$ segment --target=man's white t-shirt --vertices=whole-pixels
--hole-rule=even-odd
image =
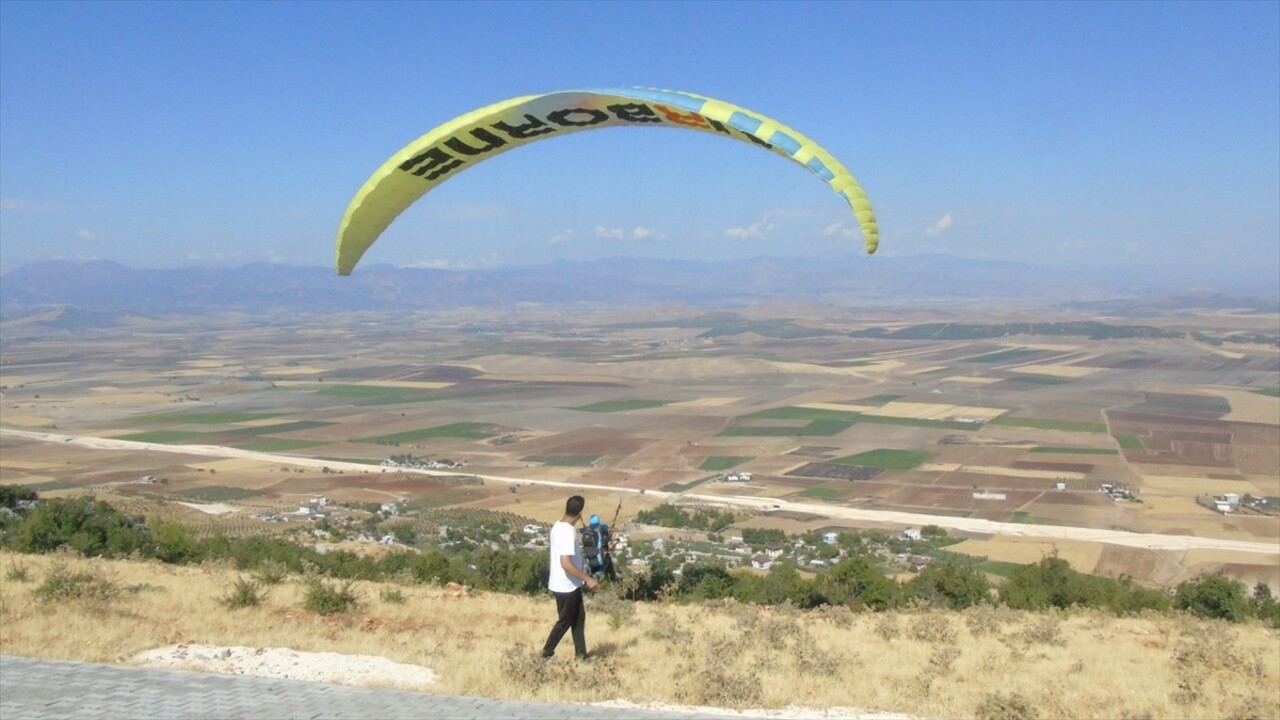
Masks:
[[[585,584],[582,580],[567,573],[561,564],[561,555],[572,555],[572,565],[581,572],[583,568],[582,557],[577,533],[573,525],[562,520],[554,524],[549,534],[550,548],[550,569],[548,587],[553,592],[571,592]]]

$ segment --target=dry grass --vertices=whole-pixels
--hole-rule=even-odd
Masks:
[[[784,606],[769,609],[725,603],[700,606],[634,605],[604,596],[589,599],[588,641],[598,661],[586,667],[573,662],[567,638],[557,659],[545,664],[535,657],[553,618],[551,599],[479,594],[450,598],[442,588],[355,582],[356,610],[326,617],[305,610],[306,582],[295,575],[269,588],[260,606],[228,611],[218,603],[243,576],[225,567],[174,567],[151,562],[112,562],[0,553],[0,567],[24,566],[30,580],[0,585],[0,653],[118,663],[142,650],[177,643],[290,647],[299,650],[372,655],[433,668],[439,675],[438,692],[541,701],[632,701],[715,705],[723,707],[841,706],[902,712],[925,717],[1149,717],[1172,718],[1245,717],[1279,718],[1280,634],[1255,624],[1234,626],[1166,615],[1121,619],[1093,612],[1040,616],[992,607],[958,613],[906,612],[882,615],[856,614],[837,607],[804,614]],[[32,592],[56,570],[108,579],[120,592],[103,597],[39,602]]]

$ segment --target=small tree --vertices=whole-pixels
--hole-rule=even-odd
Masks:
[[[1231,622],[1241,622],[1250,615],[1250,607],[1246,597],[1244,584],[1238,580],[1229,577],[1220,572],[1200,576],[1193,580],[1185,581],[1178,586],[1175,597],[1175,607],[1201,617],[1227,620]]]

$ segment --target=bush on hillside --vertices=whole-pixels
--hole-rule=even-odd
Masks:
[[[959,610],[987,602],[991,588],[986,576],[969,565],[964,564],[953,558],[928,566],[908,582],[903,588],[905,597],[924,601],[936,607]]]
[[[306,608],[321,615],[329,615],[342,613],[357,609],[360,603],[358,597],[352,589],[352,582],[348,581],[342,584],[336,582],[330,583],[318,578],[312,578],[307,584],[305,604]]]
[[[54,564],[42,583],[33,590],[33,595],[38,602],[51,603],[72,601],[95,605],[106,605],[118,598],[122,591],[120,585],[107,574],[92,568],[84,567],[73,567],[70,563],[60,561]]]
[[[57,498],[44,500],[34,507],[14,530],[12,544],[17,551],[32,553],[45,553],[69,546],[81,555],[88,557],[123,557],[135,552],[151,553],[150,535],[145,528],[103,502],[85,496],[71,499]]]
[[[1240,622],[1251,615],[1251,608],[1245,594],[1245,584],[1219,572],[1200,576],[1193,580],[1185,581],[1178,585],[1175,596],[1175,607],[1200,617],[1226,620],[1230,622]]]

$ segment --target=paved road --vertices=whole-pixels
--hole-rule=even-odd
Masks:
[[[680,498],[712,504],[745,507],[763,511],[782,510],[855,521],[917,525],[934,524],[948,529],[993,535],[1093,542],[1156,550],[1184,551],[1197,549],[1280,555],[1280,544],[1191,536],[1107,530],[1078,527],[997,522],[979,518],[957,517],[795,502],[765,497],[674,493],[650,490],[647,496],[662,499]],[[48,443],[67,443],[92,449],[147,451],[212,457],[239,458],[317,468],[328,467],[361,474],[374,472],[378,469],[364,464],[325,460],[219,446],[197,445],[169,445],[84,436],[74,436],[0,427],[0,434]],[[564,487],[579,490],[599,490],[611,493],[637,493],[642,489],[545,480],[532,480],[502,476],[475,474],[479,478],[500,482]],[[429,475],[449,475],[458,473],[402,468],[397,472],[411,472]]]
[[[517,702],[389,690],[376,690],[310,682],[36,659],[0,655],[0,717],[4,720],[110,720],[281,719],[413,719],[436,718],[452,720],[507,718],[518,720],[585,720],[592,717],[613,720],[708,720],[710,716],[696,716],[638,710]]]

